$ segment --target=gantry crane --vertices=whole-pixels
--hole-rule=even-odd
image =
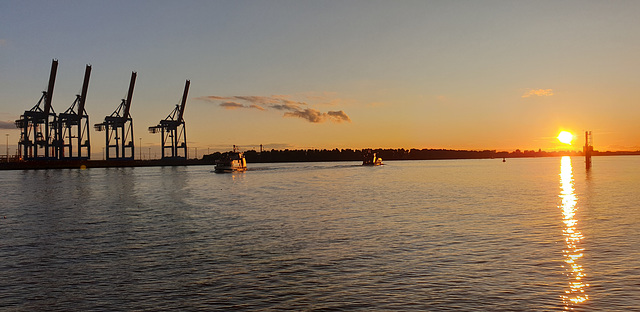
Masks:
[[[51,106],[56,75],[57,71],[58,61],[54,59],[52,63],[49,81],[47,90],[42,92],[42,96],[35,106],[30,111],[25,111],[15,123],[16,127],[21,129],[21,136],[18,144],[20,157],[28,160],[37,159],[58,159],[59,134],[56,127],[57,119],[56,115]],[[40,108],[41,104],[44,104],[44,108]]]
[[[97,131],[106,131],[106,143],[105,148],[107,160],[134,160],[134,154],[133,123],[130,114],[130,108],[137,72],[132,72],[127,98],[123,99],[119,107],[110,115],[105,117],[104,123],[96,124],[94,126]],[[115,153],[114,157],[110,152],[112,148]]]
[[[88,116],[85,110],[85,104],[89,81],[91,70],[91,65],[86,65],[83,85],[81,94],[76,95],[76,98],[69,109],[58,115],[58,133],[60,134],[59,159],[90,159],[89,121]],[[74,146],[77,152],[74,156]]]
[[[161,121],[157,126],[148,127],[150,133],[162,132],[162,152],[161,150],[162,159],[187,159],[186,131],[185,124],[183,117],[189,88],[190,84],[190,80],[186,80],[181,103],[176,105],[175,109],[170,113],[168,117]],[[170,150],[169,154],[165,153],[166,148]]]

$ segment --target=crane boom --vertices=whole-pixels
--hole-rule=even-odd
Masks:
[[[179,115],[177,119],[177,121],[183,121],[183,116],[185,108],[187,97],[190,85],[190,80],[186,80],[184,91],[180,107]]]
[[[125,110],[122,116],[122,117],[127,118],[129,117],[129,114],[133,92],[137,75],[137,73],[136,72],[132,72],[130,84],[125,104]]]
[[[85,111],[84,110],[86,97],[88,89],[90,75],[91,73],[91,65],[86,64],[85,73],[83,85],[79,103],[78,110],[78,115],[81,116],[83,115]]]
[[[48,87],[46,92],[45,101],[44,113],[48,115],[51,109],[51,105],[52,101],[54,87],[56,76],[58,64],[58,61],[54,59],[53,61],[52,59],[52,65],[51,69],[49,82]]]

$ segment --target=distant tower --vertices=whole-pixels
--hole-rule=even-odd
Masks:
[[[583,148],[583,150],[585,157],[586,167],[588,170],[591,166],[591,158],[593,150],[593,143],[592,132],[590,131],[585,131],[585,144]]]
[[[122,100],[120,105],[110,116],[106,116],[104,122],[99,124],[93,125],[97,131],[106,131],[106,142],[105,151],[107,160],[134,160],[134,145],[132,119],[130,115],[130,107],[137,74],[136,72],[132,72],[129,89],[127,94],[127,98]],[[115,155],[109,153],[113,149]]]

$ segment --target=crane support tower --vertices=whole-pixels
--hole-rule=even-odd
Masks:
[[[90,154],[89,119],[85,109],[85,104],[89,81],[91,70],[91,65],[86,65],[84,79],[81,94],[76,95],[76,98],[69,109],[58,115],[58,129],[60,144],[59,159],[90,159]],[[74,155],[74,146],[76,152]]]
[[[593,151],[593,141],[592,132],[590,131],[585,131],[585,145],[583,148],[583,150],[585,157],[586,168],[588,169],[591,167],[592,161],[591,163],[591,158]]]
[[[190,84],[190,80],[186,80],[181,103],[176,105],[175,109],[165,119],[160,121],[158,125],[154,126],[148,128],[150,133],[156,133],[161,132],[162,140],[162,152],[161,150],[162,159],[187,159],[186,129],[183,117],[189,88]],[[165,152],[168,148],[169,153]]]
[[[21,135],[18,143],[19,147],[19,157],[26,160],[45,159],[57,159],[59,148],[59,134],[56,127],[57,121],[57,117],[51,105],[53,96],[54,85],[57,72],[58,61],[54,59],[52,63],[47,90],[42,92],[42,96],[35,106],[30,111],[25,111],[15,123],[16,127],[21,129]]]
[[[105,131],[106,135],[106,140],[105,151],[107,160],[133,160],[135,151],[133,135],[133,122],[130,113],[130,109],[137,73],[132,71],[130,83],[126,99],[122,99],[122,101],[118,108],[110,115],[105,117],[104,123],[95,124],[94,126],[97,131]],[[114,153],[111,153],[112,149]]]

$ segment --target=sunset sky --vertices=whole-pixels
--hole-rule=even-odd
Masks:
[[[34,106],[47,86],[52,58],[59,61],[52,107],[59,113],[67,110],[81,89],[85,64],[93,65],[86,106],[92,126],[114,111],[126,94],[132,70],[139,73],[131,107],[136,148],[141,137],[143,152],[160,145],[160,137],[146,131],[170,113],[181,98],[186,78],[192,81],[185,113],[190,154],[229,150],[234,143],[243,149],[264,148],[423,148],[525,150],[581,149],[584,130],[592,130],[596,150],[640,150],[640,1],[276,1],[0,1],[0,154],[4,154],[7,133],[12,154],[15,150],[19,134],[12,122]],[[91,130],[92,151],[100,155],[104,144],[104,133]],[[572,146],[561,144],[555,137],[564,129],[578,135]]]

